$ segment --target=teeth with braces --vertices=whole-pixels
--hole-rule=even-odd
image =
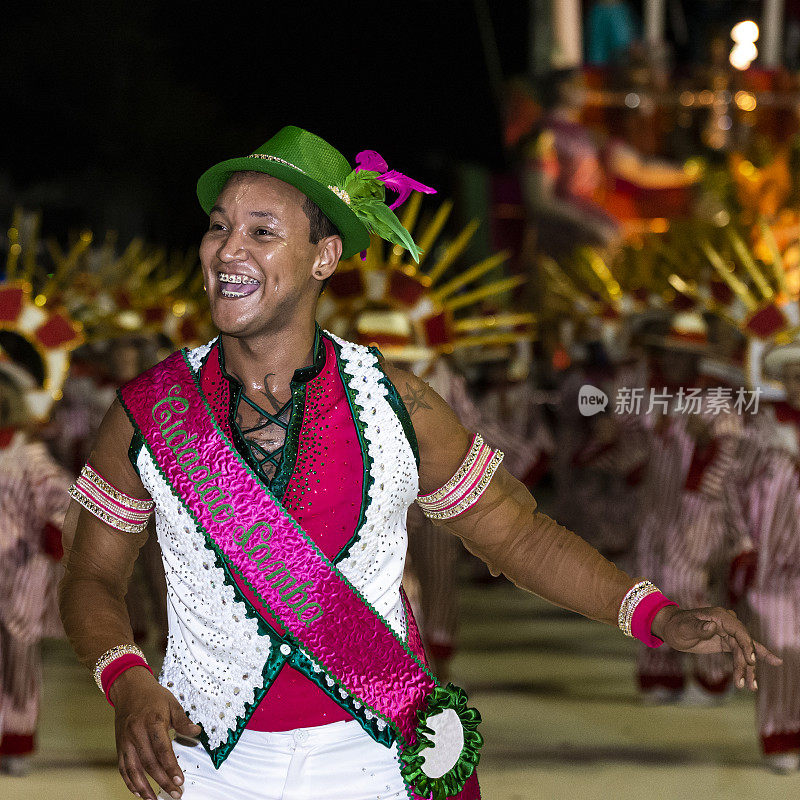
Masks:
[[[219,279],[221,283],[240,284],[253,284],[258,285],[260,282],[247,276],[223,273],[219,273]]]

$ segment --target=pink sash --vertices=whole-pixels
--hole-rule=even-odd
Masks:
[[[437,682],[406,645],[320,550],[257,477],[218,426],[182,351],[174,354],[121,391],[122,402],[144,438],[161,473],[210,542],[263,605],[284,627],[287,635],[310,654],[347,693],[393,727],[402,745],[415,744],[418,711],[423,709]]]

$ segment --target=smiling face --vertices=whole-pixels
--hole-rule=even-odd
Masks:
[[[200,258],[214,324],[224,334],[245,338],[281,329],[298,320],[313,320],[321,283],[334,272],[341,253],[341,239],[337,236],[328,237],[315,244],[311,242],[309,220],[303,208],[305,195],[291,185],[265,174],[245,172],[233,174],[222,190],[210,214],[209,227],[201,242]]]

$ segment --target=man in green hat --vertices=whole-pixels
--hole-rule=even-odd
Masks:
[[[95,449],[74,487],[70,520],[77,533],[61,591],[62,617],[73,646],[115,708],[119,769],[130,791],[154,799],[147,773],[173,798],[449,798],[478,799],[479,716],[458,686],[438,686],[426,663],[417,628],[400,586],[406,547],[406,511],[415,499],[425,514],[462,539],[468,548],[521,587],[648,642],[695,652],[731,651],[739,685],[753,687],[756,657],[775,661],[731,614],[719,608],[682,612],[647,581],[634,582],[577,537],[538,512],[532,496],[499,465],[503,457],[462,426],[445,402],[417,377],[385,364],[377,351],[339,339],[315,326],[317,297],[340,260],[368,247],[370,232],[419,253],[392,210],[412,190],[431,191],[392,169],[374,150],[359,153],[355,170],[328,142],[290,126],[249,156],[222,162],[202,175],[197,194],[210,219],[199,253],[212,315],[221,336],[203,347],[174,354],[124,387],[103,422]],[[124,602],[125,588],[153,509],[167,577],[170,635],[159,682],[132,639]],[[386,187],[399,193],[391,207],[385,203]]]

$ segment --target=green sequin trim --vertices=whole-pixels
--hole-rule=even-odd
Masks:
[[[232,388],[228,419],[236,448],[244,457],[253,471],[258,475],[261,481],[268,484],[274,496],[283,498],[296,466],[300,436],[305,414],[307,384],[321,372],[325,365],[325,348],[321,341],[320,328],[316,325],[314,347],[315,358],[312,365],[297,370],[291,382],[292,398],[292,410],[285,437],[281,460],[272,480],[264,473],[261,464],[250,454],[250,445],[240,430],[236,417],[243,389],[239,381],[228,373],[225,366],[224,349],[218,340],[220,365],[222,373]]]
[[[210,748],[208,736],[202,727],[199,739],[209,754],[215,768],[219,769],[235,746],[247,725],[255,710],[274,682],[278,674],[286,661],[286,657],[281,654],[275,641],[271,638],[270,655],[262,671],[262,688],[255,690],[253,702],[246,703],[244,715],[238,718],[235,728],[229,729],[226,741],[215,748]]]
[[[307,391],[307,382],[299,385],[292,381],[291,387],[292,393],[292,411],[285,437],[281,461],[276,473],[270,484],[271,491],[278,498],[283,498],[296,466],[299,448],[299,439],[304,420],[305,414]]]
[[[350,376],[346,375],[343,368],[343,360],[341,354],[341,346],[335,341],[329,338],[336,355],[337,367],[351,411],[351,416],[354,422],[362,455],[363,467],[362,492],[362,498],[359,516],[353,535],[341,549],[335,558],[333,563],[338,563],[347,557],[354,543],[359,539],[361,529],[364,523],[367,509],[370,502],[369,491],[375,481],[372,475],[373,460],[369,454],[368,447],[364,433],[366,427],[362,419],[364,409],[356,403],[356,393],[350,385]]]
[[[138,463],[139,454],[145,445],[143,436],[141,434],[135,427],[128,450],[128,458],[138,475],[139,473]]]
[[[386,388],[388,393],[386,398],[399,420],[413,453],[417,467],[420,467],[420,455],[418,442],[412,421],[400,394],[381,366],[382,355],[377,347],[369,347],[370,351],[379,359],[376,366],[383,376],[380,381]]]
[[[357,707],[355,699],[349,695],[342,697],[339,691],[339,686],[335,681],[333,686],[329,686],[325,678],[329,676],[325,671],[317,672],[313,669],[314,664],[301,650],[294,650],[289,661],[290,666],[302,673],[342,708],[356,718],[366,733],[379,743],[389,747],[395,740],[393,728],[387,723],[381,731],[376,719],[369,719],[365,716],[363,704]]]

